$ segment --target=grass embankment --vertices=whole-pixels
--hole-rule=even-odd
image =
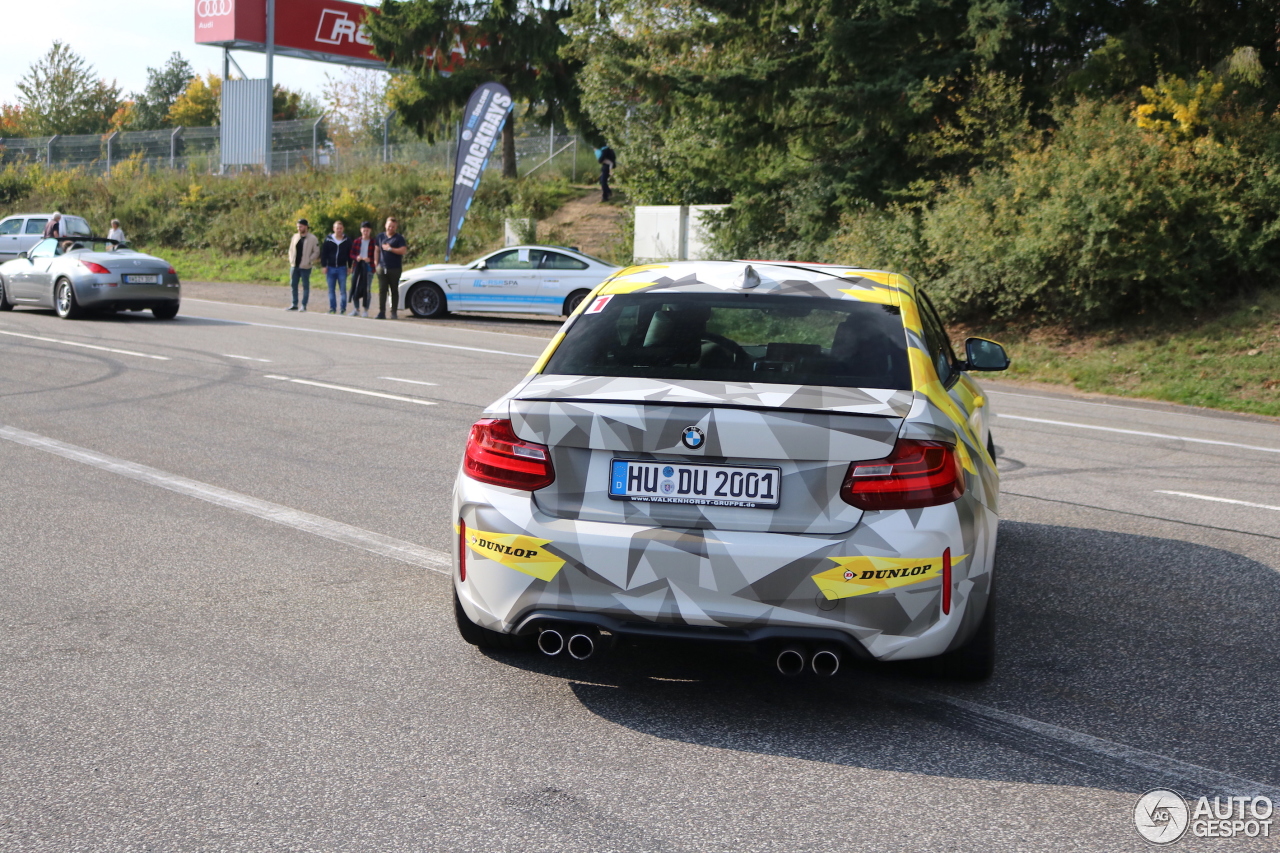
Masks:
[[[49,171],[37,165],[7,167],[0,172],[0,216],[16,212],[59,210],[84,216],[95,230],[105,234],[110,219],[118,218],[134,246],[172,260],[184,279],[280,283],[287,273],[284,257],[296,218],[307,217],[317,233],[326,233],[335,217],[343,219],[349,233],[357,234],[360,221],[371,220],[379,229],[387,216],[396,216],[411,248],[405,265],[435,262],[444,259],[451,182],[443,170],[414,164],[376,164],[346,172],[302,171],[266,176],[248,173],[231,176],[151,170],[127,162],[116,166],[110,179],[74,171]],[[534,178],[511,182],[489,174],[479,190],[453,255],[462,260],[501,245],[505,218],[543,218],[581,192],[562,178]]]
[[[1011,327],[972,327],[962,330],[965,334],[978,334],[1003,342],[1014,362],[1006,375],[1009,379],[1060,384],[1083,391],[1141,398],[1280,417],[1280,290],[1273,290],[1224,306],[1220,312],[1178,320],[1139,321],[1127,328],[1081,333],[1051,327],[1027,331]]]

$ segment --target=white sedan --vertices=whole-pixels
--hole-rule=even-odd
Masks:
[[[407,270],[401,275],[399,287],[400,306],[423,318],[438,318],[452,311],[537,313],[558,316],[571,314],[590,291],[621,268],[610,263],[567,247],[530,245],[504,248],[486,255],[468,264],[431,264]]]

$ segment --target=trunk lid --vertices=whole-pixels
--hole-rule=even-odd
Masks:
[[[862,513],[839,498],[839,490],[851,462],[888,456],[913,399],[912,392],[890,390],[630,378],[537,376],[510,399],[509,413],[517,436],[549,446],[556,473],[556,483],[533,494],[539,510],[554,517],[575,520],[659,525],[666,527],[828,535],[851,531]],[[608,490],[614,459],[683,464],[695,463],[779,469],[780,485],[777,509],[730,507],[613,499]],[[681,438],[689,427],[697,427],[705,438],[701,445],[691,449]]]

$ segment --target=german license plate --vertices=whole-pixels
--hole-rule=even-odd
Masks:
[[[160,275],[145,275],[133,274],[131,275],[122,275],[122,281],[126,284],[160,284]]]
[[[780,469],[775,467],[730,466],[694,463],[672,463],[614,459],[611,463],[609,494],[611,499],[748,508],[778,508],[780,493]]]

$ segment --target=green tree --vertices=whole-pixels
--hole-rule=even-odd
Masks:
[[[1233,98],[1275,104],[1278,60],[1274,0],[1174,0],[1158,3],[1080,3],[1073,0],[664,0],[579,0],[566,27],[572,38],[566,53],[582,62],[581,95],[585,111],[619,152],[622,178],[633,199],[654,203],[732,201],[732,210],[720,228],[723,251],[734,254],[813,255],[830,236],[841,214],[893,203],[926,204],[938,183],[1004,157],[1027,133],[1051,131],[1058,106],[1082,92],[1095,96],[1136,95],[1139,86],[1153,86],[1161,74],[1185,78],[1246,52],[1258,82],[1236,88]]]
[[[47,54],[32,64],[17,84],[25,131],[38,136],[58,134],[92,134],[105,132],[109,127],[113,116],[120,107],[120,90],[115,84],[99,79],[91,66],[62,41],[55,41]]]
[[[175,100],[168,113],[167,126],[198,127],[214,126],[220,124],[220,101],[223,80],[216,73],[210,72],[201,77],[197,75],[192,78],[184,91]],[[309,95],[292,91],[276,84],[273,94],[273,120],[282,121],[317,117],[324,114],[324,110],[314,98]]]
[[[464,106],[474,88],[489,81],[504,84],[515,100],[536,107],[543,122],[559,121],[579,127],[582,123],[575,77],[582,63],[561,53],[569,38],[560,27],[571,11],[569,0],[549,0],[536,4],[512,0],[385,0],[378,15],[369,16],[366,25],[376,52],[393,67],[408,73],[394,82],[389,99],[405,125],[432,140]],[[516,177],[513,116],[503,127],[503,177]],[[451,73],[442,69],[459,41],[466,52],[462,65]]]
[[[130,112],[126,130],[154,130],[172,126],[169,119],[171,109],[177,100],[187,89],[196,76],[190,64],[178,52],[174,52],[161,68],[147,68],[148,81],[143,91],[133,96],[133,108]]]

